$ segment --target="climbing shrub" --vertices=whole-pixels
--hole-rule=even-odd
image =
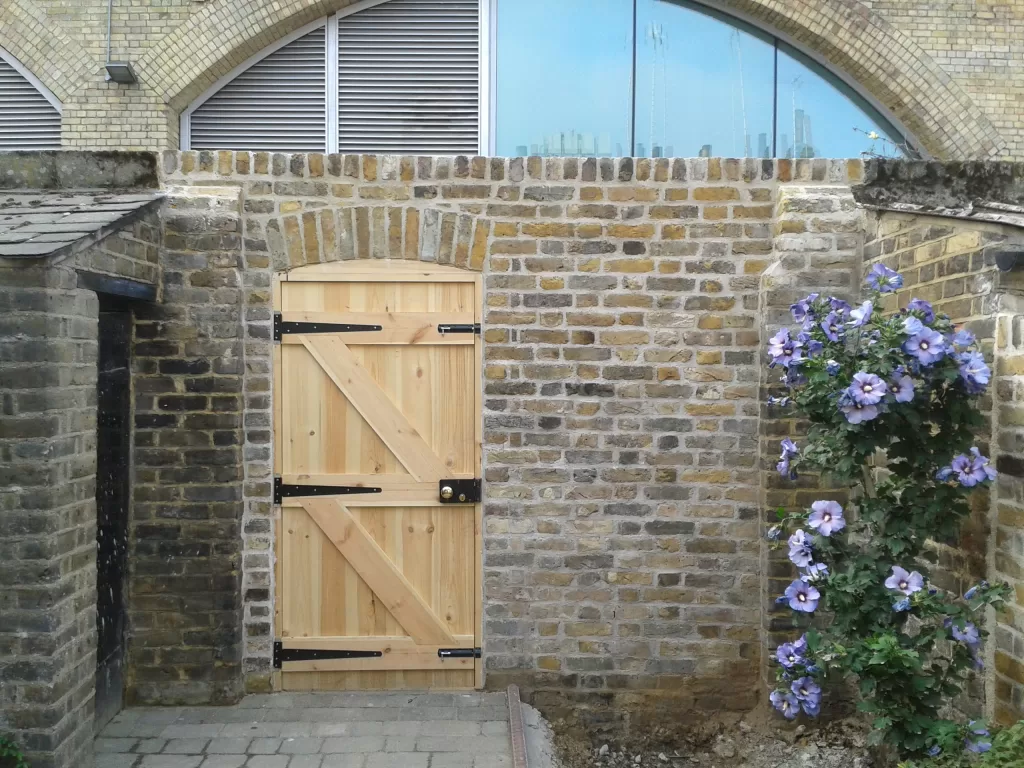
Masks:
[[[29,768],[22,752],[18,745],[6,737],[0,736],[0,768]]]
[[[957,724],[938,714],[960,691],[971,670],[982,668],[980,651],[985,635],[979,619],[985,606],[1000,604],[1010,587],[982,582],[962,596],[946,594],[931,585],[922,553],[928,539],[952,541],[969,511],[968,494],[993,480],[996,473],[972,441],[983,419],[975,403],[988,385],[990,373],[973,335],[935,312],[927,301],[913,299],[905,309],[886,315],[877,308],[882,295],[902,286],[901,276],[880,264],[867,277],[868,299],[855,308],[840,299],[812,294],[790,308],[799,330],[782,329],[769,341],[768,356],[790,391],[786,397],[769,399],[772,407],[793,408],[811,424],[803,446],[784,439],[777,470],[790,479],[806,466],[822,473],[834,487],[852,488],[848,507],[825,497],[798,514],[779,513],[779,523],[767,533],[776,546],[787,546],[790,561],[801,571],[778,601],[793,610],[807,630],[799,640],[778,647],[777,689],[770,695],[773,705],[787,718],[819,715],[823,684],[852,679],[859,689],[859,709],[873,716],[872,741],[893,746],[902,758],[936,756],[950,752],[982,753],[992,745],[984,723]],[[872,459],[884,456],[885,473],[872,472]]]

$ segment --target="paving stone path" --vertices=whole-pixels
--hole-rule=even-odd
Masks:
[[[502,693],[320,693],[254,695],[231,707],[132,708],[120,713],[102,732],[95,742],[95,768],[354,768],[512,768],[506,694]]]

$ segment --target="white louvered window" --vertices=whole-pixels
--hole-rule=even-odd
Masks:
[[[43,92],[42,87],[32,81],[27,73],[8,55],[0,49],[0,150],[34,150],[59,149],[61,140],[61,115],[51,94]]]
[[[478,154],[481,143],[481,6],[487,7],[491,0],[367,0],[302,30],[233,71],[182,115],[182,147],[188,149],[225,149],[263,151],[320,151],[361,153]]]
[[[189,114],[190,148],[266,151],[296,151],[323,152],[327,144],[326,96],[326,37],[324,25],[276,49],[238,74]]]
[[[338,142],[340,151],[436,154],[477,153],[479,144],[479,0],[392,0],[338,19]]]

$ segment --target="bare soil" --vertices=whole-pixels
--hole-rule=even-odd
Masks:
[[[647,730],[640,725],[618,739],[605,741],[592,739],[573,717],[552,722],[558,758],[563,768],[881,768],[881,763],[869,755],[864,724],[854,720],[840,720],[811,727],[785,723],[771,713],[760,709],[743,716],[710,716],[699,721],[681,722],[674,728],[658,727]]]

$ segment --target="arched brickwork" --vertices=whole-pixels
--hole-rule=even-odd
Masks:
[[[722,0],[707,3],[747,18],[790,39],[842,71],[899,119],[928,152],[940,158],[975,158],[996,155],[1006,143],[989,120],[947,73],[917,44],[858,0],[838,0],[826,4],[813,0]],[[139,67],[145,81],[177,114],[221,77],[277,39],[322,16],[350,5],[355,0],[283,0],[273,5],[256,3],[249,13],[239,13],[232,3],[214,3],[200,10],[151,52]]]
[[[474,271],[482,271],[491,229],[490,221],[484,216],[443,208],[385,205],[378,206],[341,205],[282,216],[267,221],[266,238],[275,271],[286,271],[307,265],[356,259],[420,261],[453,266]]]
[[[0,46],[10,53],[63,103],[67,101],[83,77],[96,71],[99,65],[80,44],[73,39],[60,27],[49,20],[44,10],[30,0],[4,0],[0,14]]]
[[[826,3],[815,0],[723,0],[715,4],[748,17],[760,26],[779,32],[804,48],[824,58],[832,68],[843,72],[899,119],[928,152],[939,158],[982,158],[997,155],[1005,142],[993,125],[966,93],[917,43],[858,0],[836,0]]]

